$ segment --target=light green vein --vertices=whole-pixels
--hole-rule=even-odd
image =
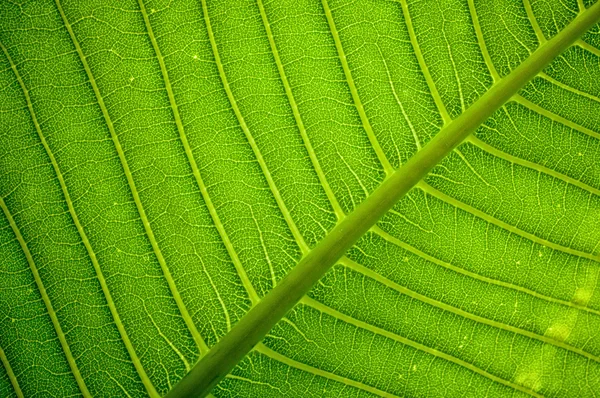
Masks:
[[[513,96],[512,100],[549,119],[564,125],[572,129],[588,135],[595,138],[600,139],[600,133],[594,131],[585,127],[575,123],[550,111],[536,104],[517,94],[518,95]]]
[[[406,0],[400,0],[399,2],[401,5],[410,40],[421,70],[427,83],[431,94],[445,124],[451,123],[452,119],[447,110],[432,78],[427,65],[424,59],[418,40],[417,40],[412,21]]]
[[[558,172],[552,169],[524,159],[511,155],[496,148],[490,145],[473,135],[464,140],[497,157],[512,163],[535,170],[563,181],[569,184],[576,186],[593,194],[600,196],[600,189],[591,186],[576,179]]]
[[[178,107],[172,87],[170,77],[159,46],[154,34],[145,6],[142,0],[138,0],[145,24],[157,58],[159,63],[165,86],[175,121],[176,126],[188,161],[200,192],[222,241],[231,259],[241,281],[248,294],[252,304],[258,303],[259,298],[247,275],[223,225],[201,176],[200,172],[187,138]],[[212,282],[207,270],[204,270],[208,276],[226,317],[227,329],[231,329],[231,322],[228,310],[220,294]],[[195,338],[200,342],[200,349],[202,355],[208,352],[208,347],[200,335],[195,325],[192,333],[198,334]]]
[[[255,351],[284,364],[289,366],[306,372],[315,375],[325,378],[359,389],[363,390],[382,397],[397,397],[397,396],[360,382],[326,371],[308,365],[294,360],[275,351],[261,343],[259,343],[254,350]]]
[[[124,172],[135,204],[146,233],[178,309],[186,325],[192,334],[191,330],[195,327],[178,291],[173,278],[167,266],[154,234],[142,203],[130,169],[112,121],[88,62],[61,5],[60,0],[55,0],[58,9],[65,26],[75,47],[77,53],[83,66],[102,112]],[[199,349],[201,342],[196,340],[196,336],[193,336]],[[187,363],[184,363],[187,369]]]
[[[423,191],[431,196],[443,201],[486,221],[503,229],[509,232],[525,238],[533,242],[550,248],[559,251],[598,262],[600,262],[600,257],[596,255],[578,250],[555,243],[528,232],[522,230],[512,225],[498,219],[484,212],[462,202],[436,189],[421,180],[416,186]]]
[[[466,140],[495,156],[509,161],[516,164],[536,170],[562,180],[598,195],[600,194],[600,190],[592,187],[577,180],[540,165],[505,153],[478,139],[475,135],[471,135]],[[482,53],[487,67],[496,81],[500,77],[491,59],[479,24],[478,19],[474,5],[474,0],[469,0],[469,5],[479,44]],[[537,75],[555,85],[579,95],[581,95],[600,103],[599,98],[571,87],[554,79],[542,71]],[[537,106],[536,112],[540,113],[543,108]],[[563,124],[568,121],[564,119]]]
[[[542,397],[541,395],[527,388],[504,379],[490,373],[468,362],[432,348],[391,332],[358,320],[324,305],[315,300],[304,296],[300,302],[332,317],[340,320],[359,328],[385,337],[437,357],[441,358],[470,370],[491,380],[509,387],[536,397]]]
[[[572,302],[559,299],[549,296],[547,296],[533,290],[507,282],[487,277],[467,270],[443,261],[424,252],[406,243],[391,235],[377,226],[373,226],[370,230],[390,243],[397,246],[441,267],[451,270],[455,272],[486,283],[518,291],[542,300],[567,306],[598,315],[600,315],[600,311]]]
[[[46,140],[39,123],[28,90],[17,69],[12,59],[1,42],[0,45],[10,63],[19,84],[23,92],[31,118],[39,138],[48,156],[53,167],[63,194],[69,212],[92,263],[98,280],[115,324],[135,368],[144,386],[151,397],[158,397],[158,394],[149,379],[133,347],[116,308],[115,304],[96,256],[95,252],[79,219],[75,209],[62,172],[54,155]]]
[[[207,27],[209,32],[209,36],[221,78],[225,87],[231,104],[242,127],[245,131],[248,130],[247,136],[250,135],[249,131],[241,114],[227,80],[224,69],[222,65],[212,30],[205,2],[205,0],[203,0],[203,5]],[[277,201],[279,207],[283,214],[290,229],[298,231],[295,224],[291,218],[283,200],[280,196],[273,180],[269,184],[271,190],[275,197],[280,197]],[[310,251],[299,232],[293,234],[303,253]],[[263,172],[265,175],[269,174],[267,166],[262,157],[258,148],[253,145],[253,150],[255,150],[255,155],[263,167]],[[326,307],[326,306],[315,301],[320,307]],[[311,299],[305,297],[306,301]],[[330,309],[332,311],[336,310]]]
[[[459,308],[434,299],[411,290],[394,282],[359,264],[345,257],[339,261],[344,265],[398,292],[414,299],[456,315],[469,319],[475,322],[520,335],[549,344],[580,355],[597,362],[600,362],[600,357],[597,356],[582,349],[568,344],[563,341],[539,334],[507,324],[477,315]]]
[[[0,198],[0,205],[17,239],[26,258],[34,278],[36,284],[51,320],[62,348],[72,373],[81,392],[84,397],[92,397],[83,379],[73,356],[65,335],[63,331],[39,273],[38,270],[28,246],[3,199],[4,198]]]
[[[529,0],[523,0],[523,4],[525,8],[528,18],[534,30],[540,44],[542,44],[547,41],[547,40],[540,27],[534,14],[531,4]]]
[[[243,131],[248,142],[251,147],[263,174],[278,206],[284,217],[296,241],[304,253],[310,250],[299,231],[293,222],[291,216],[284,203],[281,195],[274,181],[263,157],[254,139],[238,106],[228,81],[216,42],[209,15],[206,0],[202,0],[202,4],[205,22],[209,37],[213,54],[222,84],[232,108],[240,126]]]
[[[583,96],[595,102],[600,102],[600,98],[565,84],[555,79],[543,72],[542,72],[537,75],[545,80],[553,84],[571,92],[575,94]]]
[[[535,339],[559,346],[573,352],[577,352],[585,356],[591,354],[579,349],[547,337],[475,315],[417,293],[399,285],[365,267],[350,260],[344,257],[340,261],[341,264],[381,283],[395,290],[421,301],[453,313],[490,326],[516,333]],[[284,71],[283,66],[280,60],[274,40],[263,5],[261,0],[258,0],[258,4],[271,46],[277,66],[289,100],[292,105],[293,112],[304,140],[308,148],[312,148],[310,141],[306,135],[305,129]],[[327,179],[321,169],[315,154],[312,151],[310,155],[314,167],[318,174],[322,184],[328,187]],[[339,218],[346,217],[340,208]],[[558,300],[552,300],[563,304],[566,303]],[[332,194],[329,200],[335,199]]]
[[[575,44],[584,49],[594,54],[595,55],[600,57],[600,49],[597,48],[580,39],[576,41]]]
[[[5,369],[9,379],[14,391],[18,398],[24,398],[24,395],[19,385],[18,381],[6,356],[4,352],[0,346],[0,361]]]
[[[596,360],[595,356],[582,350],[559,341],[508,325],[481,317],[456,308],[449,305],[411,291],[394,283],[363,266],[355,263],[346,258],[341,258],[340,263],[378,281],[383,283],[387,286],[427,303],[484,324],[523,335],[561,347],[565,349]],[[319,166],[316,156],[313,165],[318,173],[322,175],[322,183],[327,184],[327,180]],[[260,0],[258,0],[261,13],[265,27],[268,27],[268,21],[264,9]],[[283,67],[278,56],[275,57],[282,80],[286,77],[283,71]],[[274,40],[269,27],[267,31],[272,47],[276,49]],[[293,97],[288,83],[286,89],[289,98],[293,101]],[[295,117],[301,122],[301,118],[297,108],[294,109]],[[306,136],[306,141],[310,146],[310,142]],[[560,301],[562,305],[567,302]],[[412,295],[407,292],[415,293]],[[341,215],[345,216],[342,211]],[[286,84],[288,79],[285,79]]]
[[[478,43],[485,62],[490,72],[494,82],[495,82],[501,79],[501,77],[494,66],[487,48],[483,35],[476,9],[474,4],[474,0],[468,0],[468,3],[470,12]]]
[[[309,138],[290,85],[288,80],[282,63],[280,57],[271,28],[262,0],[257,0],[261,16],[277,68],[296,122],[304,144],[320,182],[333,209],[338,220],[344,219],[345,215],[330,186],[320,165],[319,161]]]
[[[336,26],[330,9],[327,0],[322,0],[322,4],[336,48],[345,76],[348,85],[356,108],[359,114],[363,127],[367,134],[369,140],[386,174],[389,175],[395,170],[387,158],[376,137],[365,111],[353,78]]]

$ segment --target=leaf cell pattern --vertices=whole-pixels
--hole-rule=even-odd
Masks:
[[[0,366],[0,397],[96,396],[163,396],[219,338],[340,220],[442,128],[593,2],[585,0],[443,0],[296,0],[216,1],[212,0],[0,1]],[[213,391],[214,397],[529,396],[593,397],[600,387],[600,198],[600,27],[594,27],[515,96],[423,180],[378,223]]]

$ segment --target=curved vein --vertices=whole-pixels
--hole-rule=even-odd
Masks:
[[[410,41],[418,61],[421,71],[423,74],[435,103],[442,117],[444,124],[448,124],[452,119],[447,110],[432,78],[427,65],[425,61],[418,41],[415,34],[411,16],[408,7],[407,0],[400,0],[399,2],[403,11],[404,19],[409,35]]]
[[[221,59],[220,54],[214,35],[206,2],[206,0],[202,0],[202,6],[206,25],[213,54],[222,84],[234,113],[243,132],[251,148],[277,204],[293,235],[303,252],[310,250],[299,231],[291,220],[291,216],[284,203],[280,193],[274,181],[263,157],[253,137],[239,108],[228,81]]]
[[[24,395],[21,389],[17,379],[7,358],[2,348],[0,346],[0,362],[3,366],[7,374],[14,391],[18,398],[24,398]]]
[[[60,0],[55,0],[58,9],[64,24],[67,30],[86,73],[106,123],[120,161],[139,215],[144,227],[145,232],[149,240],[174,300],[183,319],[186,325],[193,337],[198,347],[199,351],[202,344],[201,340],[197,340],[199,333],[193,334],[195,326],[179,293],[172,276],[160,249],[141,201],[138,190],[135,183],[118,136],[93,74],[81,47],[67,18],[61,5]]]
[[[262,0],[257,0],[262,19],[267,35],[273,56],[291,108],[305,147],[307,151],[314,169],[338,220],[344,219],[345,215],[330,186],[320,165],[319,161],[309,138],[302,118],[282,63],[279,54],[266,12]]]
[[[456,199],[440,191],[423,181],[420,181],[416,186],[426,193],[440,200],[456,207],[486,221],[503,229],[541,245],[566,253],[576,256],[592,260],[596,262],[600,262],[599,256],[561,245],[520,229]]]
[[[541,115],[546,117],[551,120],[564,125],[572,129],[600,140],[600,133],[587,128],[571,121],[548,110],[530,101],[518,94],[512,97],[512,100]]]
[[[437,357],[441,358],[470,370],[491,380],[509,387],[536,397],[541,398],[541,395],[527,388],[492,374],[470,363],[435,349],[409,339],[386,330],[356,319],[324,305],[314,299],[304,296],[300,302],[321,312],[359,328],[385,337]]]
[[[472,144],[486,152],[491,154],[499,158],[515,164],[535,170],[539,172],[556,178],[567,183],[578,187],[600,197],[600,189],[591,186],[576,179],[539,164],[511,155],[496,148],[490,145],[473,135],[468,138],[465,141]]]
[[[523,4],[525,8],[526,13],[534,31],[539,42],[541,44],[547,41],[547,40],[540,27],[534,14],[531,4],[529,0],[523,0]]]
[[[0,46],[4,52],[9,62],[24,95],[31,118],[39,138],[46,153],[50,160],[57,178],[70,215],[89,256],[91,261],[113,319],[123,342],[135,368],[146,390],[151,397],[157,397],[159,396],[147,375],[140,361],[122,322],[109,289],[93,248],[81,223],[75,209],[62,172],[41,128],[27,88],[6,48],[0,42]]]
[[[485,42],[476,9],[474,4],[474,0],[468,0],[468,4],[471,17],[474,28],[479,46],[486,65],[492,77],[494,82],[495,82],[501,79],[501,77],[497,71],[493,63]]]
[[[600,103],[600,98],[588,93],[577,89],[573,87],[563,83],[555,79],[543,72],[541,72],[537,75],[543,79],[561,88],[571,92],[577,95],[583,96],[595,102]]]
[[[504,281],[488,277],[476,273],[446,262],[430,255],[402,241],[386,232],[376,225],[370,230],[390,243],[399,247],[441,267],[451,270],[455,272],[486,283],[499,286],[524,293],[542,300],[567,306],[598,315],[600,315],[600,311],[573,302],[560,299],[545,295],[530,289]]]
[[[208,209],[212,219],[231,259],[243,285],[247,292],[252,303],[258,302],[259,298],[244,269],[235,250],[234,249],[222,223],[202,178],[196,161],[188,141],[175,97],[166,65],[153,31],[143,0],[138,0],[150,39],[158,61],[178,132],[188,161],[203,199]],[[212,283],[212,279],[209,277],[225,315],[228,329],[232,328],[228,311],[219,293]],[[208,352],[208,347],[196,329],[194,330],[201,344],[201,354]]]
[[[386,286],[391,289],[421,302],[473,321],[479,323],[520,335],[549,344],[580,355],[596,362],[600,362],[600,357],[584,350],[566,343],[563,341],[523,329],[491,319],[477,315],[459,308],[429,297],[409,289],[394,282],[380,275],[366,267],[351,260],[347,257],[340,259],[340,263]]]
[[[345,76],[348,85],[356,108],[360,117],[362,125],[375,152],[379,161],[383,167],[386,175],[390,175],[394,170],[386,156],[377,139],[370,123],[367,117],[350,69],[347,60],[330,8],[326,0],[322,0],[322,4],[325,14],[335,45]]]
[[[24,254],[26,258],[38,289],[41,297],[45,305],[67,361],[82,395],[87,398],[91,398],[91,395],[83,379],[73,356],[70,348],[55,311],[52,305],[38,270],[28,246],[3,199],[4,198],[0,198],[0,207],[3,211]]]
[[[259,343],[254,350],[255,351],[284,364],[311,374],[341,383],[379,396],[388,398],[399,397],[363,383],[344,377],[338,375],[334,373],[322,370],[298,361],[294,360],[275,351],[262,343]]]

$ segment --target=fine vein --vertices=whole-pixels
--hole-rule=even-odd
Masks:
[[[50,160],[62,191],[70,215],[84,245],[94,268],[95,272],[113,319],[124,344],[135,368],[144,386],[151,397],[158,397],[158,394],[149,379],[141,363],[122,322],[109,289],[104,275],[100,266],[95,252],[92,247],[88,237],[80,221],[75,209],[62,172],[56,159],[44,135],[40,125],[27,88],[10,56],[2,44],[0,44],[9,61],[26,100],[28,109],[33,123],[40,140]]]

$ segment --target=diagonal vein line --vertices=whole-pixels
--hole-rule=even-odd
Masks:
[[[519,334],[551,344],[558,346],[594,360],[599,360],[594,355],[580,349],[557,340],[505,324],[472,314],[468,312],[419,294],[397,284],[379,275],[365,267],[352,261],[344,256],[340,262],[341,264],[380,282],[385,284],[385,285],[419,300],[445,310],[487,325]],[[286,82],[286,92],[291,103],[295,104],[292,91],[285,76],[284,69],[276,49],[274,38],[269,28],[267,29],[269,41],[274,52],[281,78]],[[310,155],[313,166],[319,175],[322,183],[328,185],[327,180],[319,164],[316,154],[312,153]],[[262,0],[258,0],[261,13],[265,27],[268,27],[268,20],[261,1]],[[300,113],[297,108],[293,109],[297,121],[300,120],[299,128],[302,132],[303,125]],[[565,305],[578,307],[572,303],[559,300],[550,300]],[[372,229],[377,228],[377,232],[387,234],[377,226]],[[305,143],[310,146],[310,140],[306,137]],[[593,313],[596,312],[585,307],[582,307]],[[340,218],[346,217],[342,212]],[[293,224],[293,220],[288,221]]]
[[[296,106],[292,91],[285,74],[268,21],[263,5],[261,0],[258,0],[258,2],[262,17],[278,69],[297,122],[307,148],[312,148],[310,141],[306,134],[299,111]],[[419,294],[415,292],[411,297],[467,318],[502,329],[526,335],[533,338],[551,341],[553,340],[542,336],[513,327],[489,320],[485,318],[477,316]],[[344,266],[354,270],[381,283],[396,290],[406,294],[413,292],[404,287],[402,287],[377,274],[365,267],[354,262],[345,257],[339,262]],[[315,153],[309,149],[310,158],[316,171],[322,183],[325,187],[329,187],[327,180],[321,168]],[[337,201],[332,191],[328,196],[329,200],[333,201],[332,206],[336,207]],[[339,213],[338,217],[342,220],[345,216],[338,203]],[[570,346],[566,349],[573,351]],[[283,358],[288,358],[279,354]],[[260,346],[265,347],[262,343]],[[320,302],[319,305],[324,306]]]
[[[554,177],[591,193],[600,197],[600,189],[596,188],[576,179],[539,164],[509,154],[488,144],[480,139],[473,135],[469,137],[466,141],[474,145],[482,150],[502,159],[515,164],[532,169],[544,174]]]
[[[267,166],[258,146],[255,141],[238,106],[237,102],[229,84],[223,65],[210,20],[206,0],[202,0],[203,11],[206,25],[216,65],[225,91],[240,126],[260,166],[262,172],[265,178],[278,206],[296,241],[303,252],[309,252],[309,247],[294,223],[288,210]]]
[[[0,198],[0,205],[5,215],[26,258],[41,296],[51,320],[65,356],[79,388],[83,396],[91,398],[91,395],[82,377],[65,336],[55,311],[53,307],[32,255],[25,240],[22,235],[3,199],[4,198]]]
[[[7,358],[4,352],[0,346],[0,361],[5,369],[11,384],[15,393],[18,398],[24,398],[24,395],[21,389],[17,379]]]
[[[338,220],[343,219],[345,215],[330,186],[320,165],[320,163],[308,136],[306,129],[284,69],[279,54],[264,7],[262,0],[257,0],[262,19],[276,65],[289,102],[296,122],[304,144],[320,182],[324,189],[327,197],[331,205]]]
[[[390,243],[397,246],[441,267],[451,270],[455,272],[486,283],[499,286],[524,293],[542,300],[574,308],[591,313],[596,315],[600,315],[600,311],[569,301],[564,300],[545,295],[530,289],[504,281],[491,278],[472,272],[441,260],[426,253],[402,241],[386,232],[376,225],[370,230]]]
[[[449,123],[452,119],[446,108],[429,71],[429,69],[425,61],[417,38],[413,27],[412,20],[408,7],[407,0],[400,0],[399,2],[401,6],[410,41],[418,61],[419,66],[423,74],[435,103],[441,115],[445,125]]]
[[[600,357],[584,350],[566,343],[560,340],[533,332],[471,313],[459,308],[416,292],[398,284],[380,275],[364,266],[344,257],[339,261],[344,265],[398,292],[421,302],[473,321],[499,329],[514,333],[558,347],[577,354],[596,362],[600,362]]]
[[[416,186],[426,193],[432,196],[471,214],[501,228],[538,244],[566,253],[576,256],[592,260],[596,262],[600,262],[599,256],[561,245],[520,229],[514,226],[496,218],[482,211],[464,203],[436,189],[422,180]]]
[[[322,4],[329,26],[342,67],[356,108],[358,112],[363,126],[368,136],[368,138],[377,156],[379,161],[383,167],[386,175],[390,175],[394,170],[393,166],[391,165],[379,143],[368,119],[353,78],[341,40],[330,9],[327,0],[322,0]]]
[[[537,38],[540,44],[546,42],[547,40],[539,25],[532,8],[531,4],[529,0],[523,0],[523,4],[525,8],[528,18],[535,32]]]
[[[154,34],[143,0],[138,0],[142,13],[148,34],[158,60],[177,129],[189,164],[203,199],[208,209],[214,224],[241,280],[242,283],[247,292],[252,303],[258,302],[258,296],[247,275],[236,253],[226,232],[202,178],[197,164],[187,138],[173,90],[167,68],[159,46]],[[210,276],[211,283],[223,310],[226,318],[227,329],[231,329],[231,322],[228,310],[220,294],[212,283]],[[199,343],[200,350],[203,355],[208,351],[208,347],[194,324],[192,332],[196,334],[195,338]],[[208,270],[205,271],[208,276]]]
[[[232,92],[228,84],[224,69],[222,65],[210,23],[207,9],[205,4],[205,0],[202,0],[204,8],[205,16],[210,34],[211,42],[214,54],[219,70],[220,75],[232,106],[240,124],[250,138],[250,133],[247,127],[239,109],[236,103]],[[299,246],[304,254],[308,253],[309,249],[299,232],[286,207],[272,179],[269,185],[272,192],[278,198],[277,203],[281,211],[285,218],[288,225],[292,231],[296,231],[294,235],[296,242]],[[256,156],[263,167],[263,173],[270,176],[266,164],[263,159],[257,146],[254,143],[253,147]],[[317,309],[326,307],[325,305],[309,298],[305,297],[304,299],[308,305]],[[475,365],[470,365],[472,371]],[[481,369],[478,373],[484,372]],[[327,307],[331,311],[336,311]],[[361,322],[356,320],[354,322]]]
[[[574,40],[597,21],[600,16],[600,3],[580,15],[559,34],[535,52],[509,75],[494,85],[477,101],[455,120],[447,125],[422,149],[390,176],[362,203],[335,226],[324,239],[302,258],[292,270],[247,313],[175,387],[168,395],[172,397],[184,394],[206,394],[240,361],[297,302],[306,299],[305,295],[311,288],[342,256],[366,232],[401,198],[427,174],[434,166],[457,146],[487,118],[561,52]],[[211,32],[210,37],[214,53],[217,46]],[[206,0],[202,0],[206,20],[207,18]],[[219,59],[217,65],[223,78],[223,69]]]
[[[62,173],[55,157],[46,140],[39,123],[27,88],[6,48],[0,42],[0,45],[10,63],[19,84],[23,92],[31,118],[39,138],[50,160],[60,185],[69,212],[92,263],[105,298],[113,319],[134,366],[144,386],[151,397],[157,397],[158,395],[147,375],[143,367],[120,318],[120,317],[93,248],[81,223],[76,212]]]
[[[87,75],[106,123],[119,158],[138,212],[146,233],[175,302],[184,321],[200,350],[201,343],[196,339],[199,334],[194,335],[192,330],[196,328],[184,304],[152,230],[151,226],[140,198],[138,190],[135,183],[118,136],[93,74],[81,47],[67,18],[59,0],[55,0],[56,5],[85,71]],[[188,370],[190,365],[184,360],[184,364]]]
[[[325,371],[292,359],[279,353],[268,347],[262,343],[259,343],[254,350],[255,351],[284,364],[311,374],[332,380],[379,396],[388,398],[399,397],[395,395],[349,378],[343,377],[331,372]]]
[[[549,119],[566,126],[572,129],[600,140],[600,133],[597,132],[573,122],[546,109],[532,102],[518,94],[516,94],[512,99],[512,100],[537,113],[548,118]]]
[[[536,397],[542,397],[541,395],[525,387],[494,375],[470,363],[443,352],[414,341],[381,328],[369,324],[351,317],[343,313],[326,306],[313,299],[304,296],[299,303],[307,305],[315,309],[332,317],[357,327],[385,337],[411,347],[430,354],[466,368],[478,374],[496,382]]]
[[[600,194],[600,190],[589,186],[586,184],[551,169],[505,153],[479,139],[475,135],[471,135],[467,140],[487,152],[516,164],[536,170],[570,183],[597,195]],[[474,4],[474,0],[469,0],[469,6],[479,45],[485,61],[486,66],[496,81],[501,78],[494,66],[488,51],[478,19]],[[524,106],[528,107],[524,102],[528,104],[530,109],[543,116],[548,117],[557,122],[563,124],[570,123],[568,127],[581,132],[581,126],[575,125],[566,119],[556,120],[555,115],[544,109],[526,100],[522,96],[517,96],[515,100]],[[538,76],[547,81],[555,85],[579,95],[584,96],[596,102],[600,102],[600,98],[588,94],[558,81],[541,71]],[[600,138],[598,134],[589,130],[586,134],[592,133],[598,138]]]

